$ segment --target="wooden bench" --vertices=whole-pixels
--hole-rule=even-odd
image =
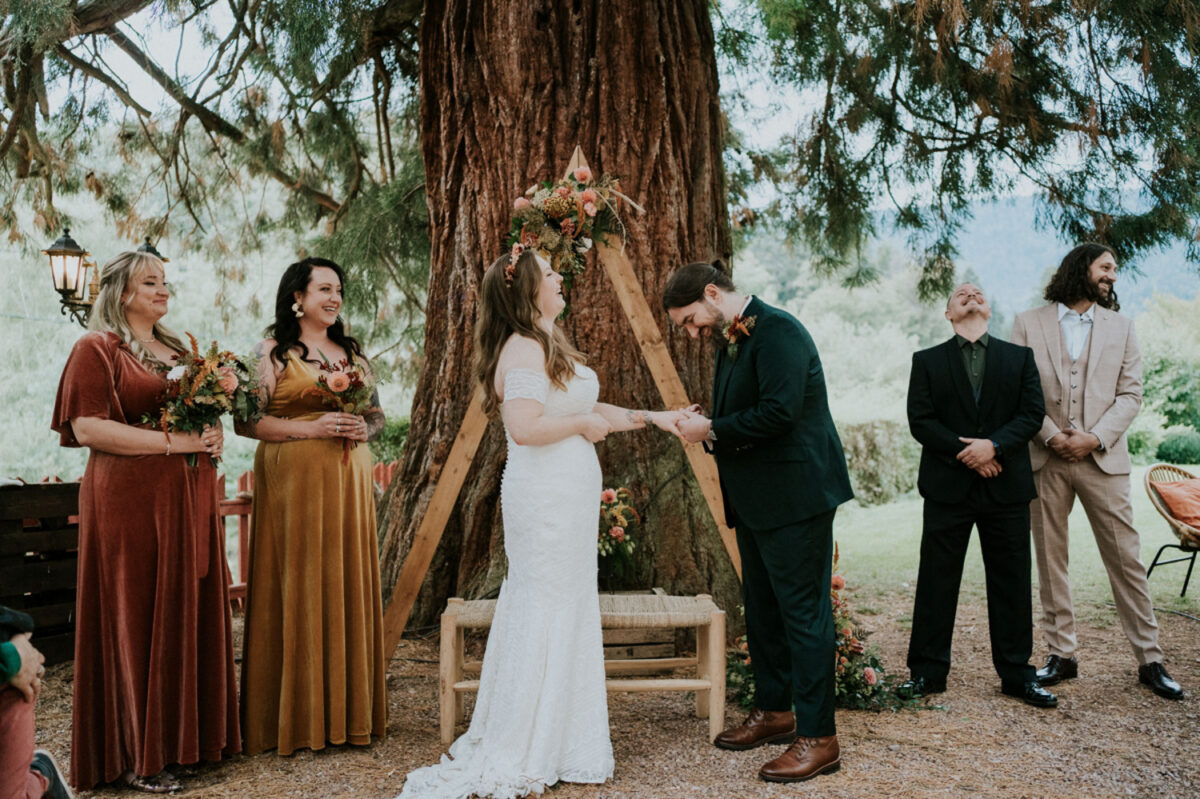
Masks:
[[[607,691],[694,691],[697,718],[709,718],[709,738],[713,738],[724,729],[725,683],[725,615],[706,593],[693,597],[667,595],[656,588],[654,594],[600,594],[601,625],[603,629],[638,629],[692,627],[696,629],[697,655],[693,657],[676,657],[606,660]],[[464,693],[478,691],[479,679],[465,679],[466,673],[479,674],[481,662],[466,663],[464,656],[464,630],[490,628],[497,600],[466,600],[451,597],[441,618],[440,665],[440,729],[442,742],[447,745],[453,741],[455,724],[464,718]],[[673,678],[611,679],[616,676],[640,675],[695,666],[698,675],[693,679]]]

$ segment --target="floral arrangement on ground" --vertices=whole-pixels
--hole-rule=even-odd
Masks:
[[[835,693],[836,706],[843,709],[886,710],[919,705],[916,701],[904,699],[896,695],[897,677],[887,674],[878,650],[865,644],[865,639],[871,634],[853,616],[849,603],[840,593],[846,588],[845,578],[837,572],[838,552],[835,544],[830,590],[836,638]],[[747,638],[744,634],[727,653],[726,674],[728,692],[747,711],[753,706],[755,685]]]
[[[564,291],[569,291],[574,276],[585,269],[585,257],[595,241],[613,233],[624,234],[624,226],[620,218],[619,209],[622,200],[635,204],[619,191],[619,179],[606,175],[595,177],[588,166],[579,166],[562,180],[531,185],[524,195],[515,199],[508,245],[514,257],[529,249],[535,249],[547,255],[553,269],[564,276]]]

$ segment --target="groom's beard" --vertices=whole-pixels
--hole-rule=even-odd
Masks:
[[[728,343],[723,332],[728,321],[724,315],[716,305],[705,299],[705,304],[711,311],[713,315],[713,319],[708,326],[709,334],[709,338],[717,349],[725,349]]]

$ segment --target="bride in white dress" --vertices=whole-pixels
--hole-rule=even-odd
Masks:
[[[479,691],[469,727],[438,764],[409,773],[400,799],[466,799],[473,796],[507,799],[539,793],[557,782],[601,783],[612,777],[613,761],[609,732],[598,597],[596,535],[603,478],[593,444],[611,433],[654,425],[673,433],[679,412],[630,410],[598,402],[599,380],[554,322],[565,306],[560,277],[543,258],[528,251],[515,258],[505,256],[488,267],[480,286],[480,313],[476,327],[477,375],[485,391],[485,408],[491,416],[499,412],[507,433],[508,453],[501,489],[504,542],[508,562],[484,656]]]

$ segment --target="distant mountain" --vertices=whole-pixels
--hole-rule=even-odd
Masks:
[[[979,205],[958,239],[960,276],[975,273],[992,304],[1010,324],[1015,314],[1042,302],[1041,293],[1049,276],[1074,243],[1061,241],[1055,231],[1035,227],[1036,206],[1034,197],[1018,197]],[[1191,299],[1200,291],[1200,276],[1195,265],[1186,263],[1184,245],[1180,244],[1167,249],[1146,254],[1132,268],[1118,273],[1117,290],[1123,312],[1136,316],[1156,292]],[[903,252],[906,245],[903,237],[893,236],[886,241],[898,250]]]

